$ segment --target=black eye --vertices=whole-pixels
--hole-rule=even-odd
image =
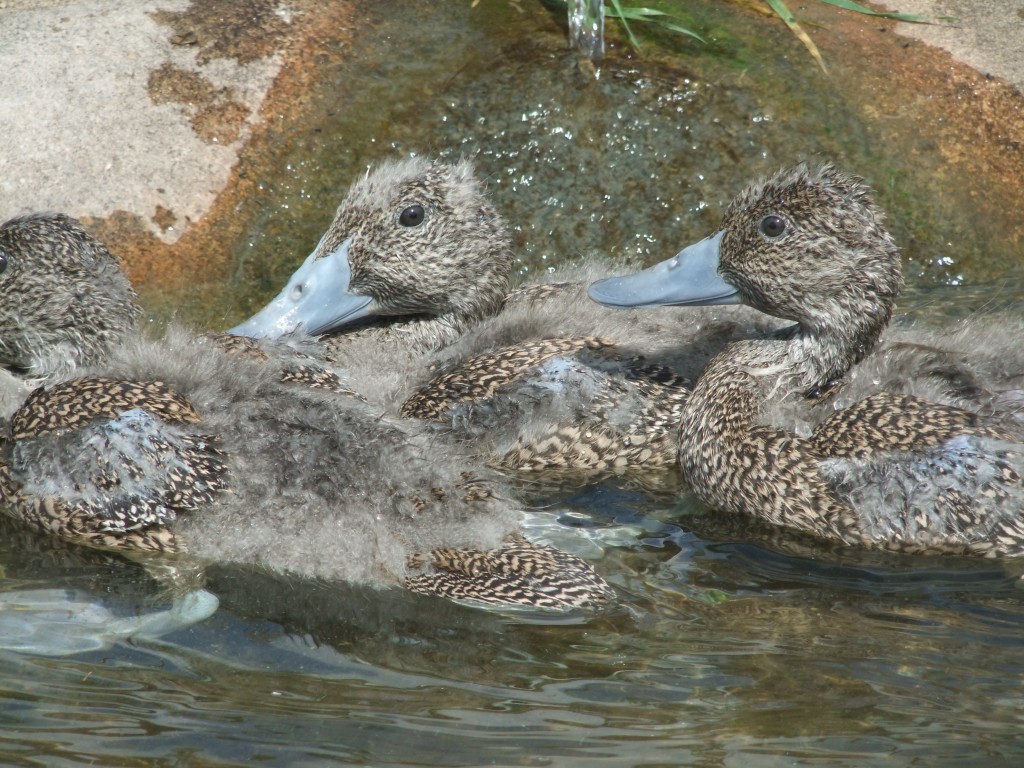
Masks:
[[[0,275],[7,270],[8,264],[8,259],[6,253],[0,250]]]
[[[759,222],[759,231],[768,238],[776,238],[782,235],[786,229],[786,221],[777,215],[767,215]]]
[[[425,211],[421,205],[416,204],[406,208],[399,214],[399,223],[405,227],[414,227],[418,226],[424,221],[425,215]]]

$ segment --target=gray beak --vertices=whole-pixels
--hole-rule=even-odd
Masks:
[[[372,314],[376,308],[372,298],[349,293],[351,274],[348,253],[352,240],[350,236],[338,248],[319,258],[323,240],[291,277],[278,296],[250,319],[231,329],[229,333],[257,338],[264,337],[274,338],[299,330],[314,335],[325,333]]]
[[[725,231],[721,231],[686,248],[674,257],[633,275],[608,278],[593,283],[589,289],[589,295],[594,301],[607,306],[620,308],[680,305],[720,305],[740,303],[739,290],[718,275],[719,249]]]

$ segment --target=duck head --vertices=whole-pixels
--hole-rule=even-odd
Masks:
[[[69,371],[81,365],[99,360],[124,335],[135,330],[140,312],[134,291],[122,272],[119,260],[97,239],[89,234],[79,222],[63,214],[36,214],[13,219],[0,226],[0,364],[35,377],[44,377]]]
[[[414,158],[381,164],[355,183],[343,200],[327,232],[276,298],[250,319],[230,330],[237,334],[258,337],[273,337],[299,330],[316,336],[338,330],[366,317],[432,317],[455,326],[467,324],[496,312],[507,293],[512,260],[504,222],[485,196],[468,160],[449,164]]]
[[[636,274],[599,280],[588,289],[592,299],[607,306],[626,307],[744,303],[770,315],[795,321],[800,336],[813,339],[821,349],[832,349],[843,358],[825,365],[840,368],[856,363],[871,349],[892,315],[895,299],[903,283],[898,249],[883,225],[883,217],[862,181],[826,165],[812,169],[802,163],[749,186],[729,205],[718,232],[683,250],[672,258]]]

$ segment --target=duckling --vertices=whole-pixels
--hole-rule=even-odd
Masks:
[[[39,381],[70,374],[77,367],[99,361],[127,327],[134,327],[140,313],[133,290],[116,259],[99,240],[90,237],[75,221],[61,214],[17,218],[0,225],[0,303],[5,309],[0,320],[0,363],[3,367],[0,382],[0,416],[7,418]],[[26,273],[19,258],[28,252],[40,255]]]
[[[353,184],[323,238],[275,299],[258,313],[229,332],[258,337],[275,337],[295,332],[327,336],[328,357],[341,366],[358,391],[378,390],[391,416],[434,421],[485,455],[492,464],[507,470],[656,468],[672,466],[676,455],[678,412],[688,393],[688,380],[721,344],[720,333],[739,335],[761,330],[768,321],[762,314],[710,309],[697,317],[666,319],[604,311],[586,300],[585,286],[601,269],[594,264],[561,270],[561,282],[532,284],[510,291],[511,239],[503,219],[487,198],[468,160],[450,164],[416,158],[382,163]],[[691,343],[683,350],[665,340],[686,333]]]
[[[814,429],[797,431],[780,423],[814,400],[833,403],[849,371],[873,351],[890,318],[903,281],[899,253],[865,184],[829,165],[813,169],[801,164],[748,187],[729,206],[719,231],[664,262],[637,274],[599,281],[590,287],[590,297],[607,306],[622,307],[743,303],[796,324],[766,338],[734,342],[709,363],[682,410],[679,460],[683,481],[707,504],[834,542],[904,552],[1002,556],[1024,555],[1024,516],[1021,511],[1024,452],[1020,434],[973,411],[899,392],[876,391],[849,406],[819,410]]]
[[[160,553],[171,562],[252,564],[273,572],[412,590],[465,601],[562,609],[601,602],[611,595],[607,585],[583,560],[550,547],[532,544],[518,534],[518,512],[488,484],[457,464],[460,456],[440,436],[397,427],[343,387],[324,386],[315,366],[296,372],[293,354],[272,343],[258,347],[243,339],[197,338],[180,328],[170,328],[162,338],[146,339],[137,334],[135,297],[114,256],[72,219],[61,216],[32,216],[4,224],[5,271],[0,276],[0,321],[7,358],[25,369],[57,358],[49,344],[67,351],[64,374],[35,389],[12,414],[0,450],[0,496],[6,513],[40,531],[79,543],[137,553]],[[70,332],[62,308],[71,305],[83,324]],[[49,309],[37,312],[30,292],[42,292]]]
[[[300,329],[314,336],[330,333],[368,317],[387,318],[390,322],[367,329],[372,336],[397,337],[407,349],[438,349],[451,343],[481,319],[498,311],[508,292],[512,257],[503,221],[483,195],[468,161],[452,165],[415,158],[384,163],[353,184],[324,236],[274,300],[251,318],[229,332],[253,337],[275,337]]]

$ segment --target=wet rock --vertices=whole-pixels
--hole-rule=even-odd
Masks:
[[[123,257],[134,280],[174,286],[200,275],[215,277],[225,267],[233,224],[215,223],[246,189],[239,168],[260,166],[268,125],[277,130],[301,118],[310,56],[338,50],[348,31],[348,5],[297,0],[6,0],[0,4],[0,71],[5,72],[0,97],[0,130],[6,141],[0,156],[0,219],[35,210],[60,210],[87,221]]]

